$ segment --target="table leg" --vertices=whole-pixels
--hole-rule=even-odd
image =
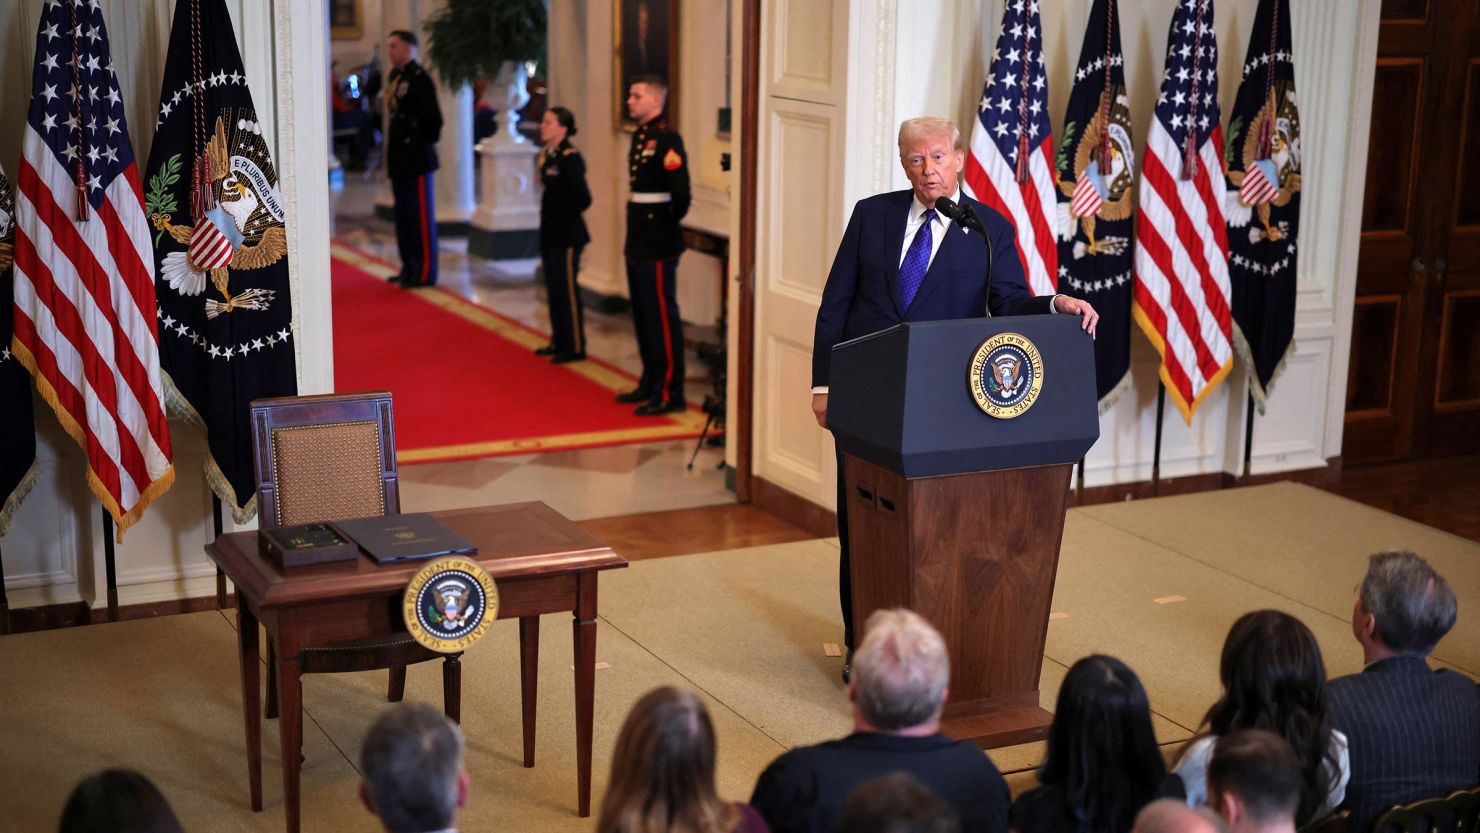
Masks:
[[[276,719],[278,715],[277,686],[277,657],[276,648],[273,640],[269,634],[267,642],[267,673],[265,718],[270,719]]]
[[[524,767],[533,767],[535,763],[535,751],[539,640],[539,616],[533,615],[520,618],[521,697],[523,724]]]
[[[594,707],[594,687],[596,644],[596,571],[588,571],[580,575],[578,580],[577,603],[573,621],[575,669],[576,732],[578,767],[578,815],[583,818],[590,817],[590,805]]]
[[[444,714],[455,723],[460,724],[461,654],[451,654],[444,658],[443,672],[444,698]]]
[[[261,751],[261,717],[259,709],[260,687],[259,624],[256,618],[249,610],[242,594],[237,592],[237,618],[245,730],[249,776],[250,807],[254,812],[262,810]]]
[[[300,787],[302,724],[301,681],[297,645],[278,644],[278,695],[284,801],[286,816],[286,833],[300,833]]]

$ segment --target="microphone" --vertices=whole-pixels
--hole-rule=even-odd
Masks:
[[[979,219],[969,206],[963,206],[953,202],[948,197],[938,197],[935,203],[935,208],[948,219],[967,229],[973,229],[985,235],[983,227]]]

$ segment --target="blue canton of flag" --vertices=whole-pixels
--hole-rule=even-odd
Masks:
[[[1005,6],[1001,29],[991,59],[966,164],[965,179],[968,194],[1007,217],[1015,227],[1017,249],[1030,290],[1036,295],[1054,294],[1057,284],[1057,249],[1052,229],[1056,202],[1052,134],[1048,111],[1048,85],[1043,53],[1038,0],[1012,0]]]
[[[1166,60],[1162,87],[1155,111],[1157,119],[1184,154],[1182,176],[1187,179],[1192,173],[1186,167],[1196,163],[1199,149],[1220,126],[1217,65],[1218,53],[1210,0],[1182,0],[1178,15],[1181,19],[1180,25],[1174,24]]]

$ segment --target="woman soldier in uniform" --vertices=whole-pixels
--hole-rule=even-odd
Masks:
[[[592,200],[585,176],[585,165],[580,152],[568,142],[577,132],[573,114],[564,107],[550,107],[545,113],[539,127],[543,145],[538,162],[539,179],[543,187],[539,235],[552,332],[552,342],[534,352],[550,356],[554,364],[583,360],[586,352],[582,307],[577,277],[582,249],[591,239],[581,215],[591,204]]]

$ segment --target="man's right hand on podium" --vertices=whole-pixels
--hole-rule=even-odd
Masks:
[[[824,429],[828,428],[827,421],[828,399],[828,394],[824,393],[817,393],[812,395],[812,410],[819,426]]]

